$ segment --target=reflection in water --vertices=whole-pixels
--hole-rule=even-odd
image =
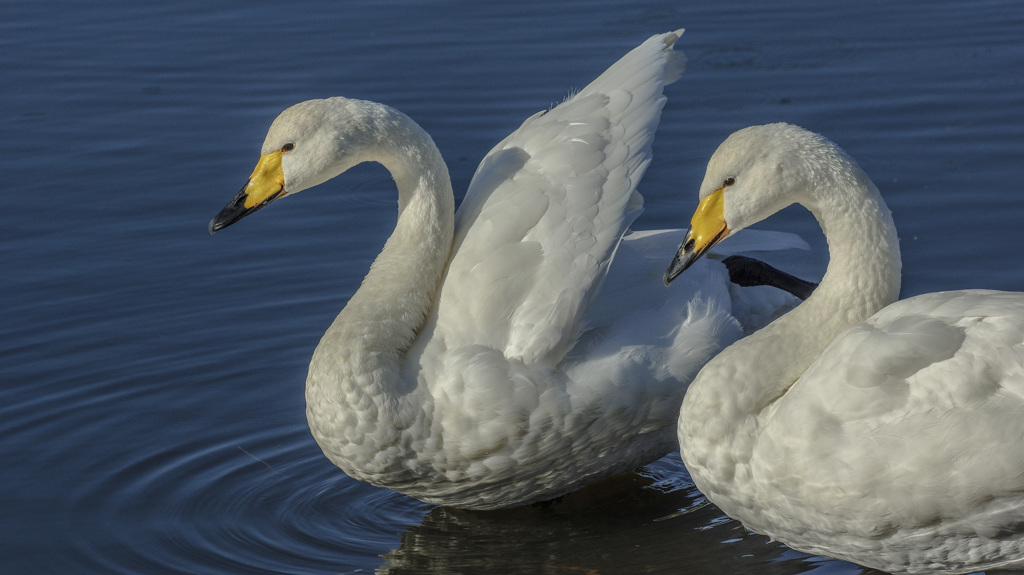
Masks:
[[[401,546],[383,557],[388,561],[377,573],[391,575],[418,573],[591,573],[604,575],[618,573],[698,573],[707,574],[747,572],[778,575],[814,572],[861,574],[866,572],[852,565],[805,556],[747,531],[710,504],[693,487],[675,453],[637,473],[621,475],[551,503],[501,512],[472,512],[436,507],[402,537]]]

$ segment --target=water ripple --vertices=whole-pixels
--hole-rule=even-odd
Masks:
[[[358,484],[333,467],[315,449],[303,426],[270,429],[243,438],[226,437],[215,443],[191,439],[162,451],[147,454],[84,483],[73,497],[78,507],[72,515],[80,519],[83,538],[79,548],[100,571],[113,573],[154,572],[194,573],[213,568],[238,572],[276,571],[321,572],[327,564],[343,571],[365,564],[398,542],[397,534],[419,519],[424,506],[394,493]],[[111,527],[96,532],[96,525]]]

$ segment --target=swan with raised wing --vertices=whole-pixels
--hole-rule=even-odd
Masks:
[[[792,125],[774,124],[743,129],[730,136],[711,157],[688,234],[665,275],[668,283],[721,240],[791,204],[800,203],[814,214],[828,240],[830,260],[824,277],[805,302],[761,330],[728,347],[701,370],[687,392],[681,408],[678,431],[682,457],[697,487],[716,505],[749,528],[805,552],[842,559],[891,573],[958,573],[1024,567],[1024,293],[972,290],[931,293],[899,301],[901,260],[896,228],[878,189],[850,157],[827,139]]]
[[[664,102],[663,86],[681,75],[685,59],[673,47],[682,31],[653,36],[564,103],[531,117],[483,158],[457,215],[447,167],[430,137],[406,115],[379,103],[340,98],[302,102],[284,111],[272,124],[249,182],[209,225],[213,233],[281,198],[329,180],[361,162],[378,161],[391,172],[398,190],[397,225],[360,286],[323,336],[310,363],[306,387],[307,418],[312,434],[327,457],[352,477],[433,503],[479,509],[508,507],[551,499],[604,477],[648,463],[675,448],[675,423],[685,386],[707,359],[742,334],[722,264],[709,262],[688,284],[668,293],[662,288],[659,258],[670,257],[683,232],[637,233],[620,240],[643,206],[636,187],[651,158],[651,146]],[[755,238],[755,247],[793,246],[789,235]],[[792,302],[792,297],[761,293],[769,310]]]

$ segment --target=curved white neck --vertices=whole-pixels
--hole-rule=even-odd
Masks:
[[[379,162],[390,171],[398,189],[398,216],[395,228],[358,289],[324,335],[314,355],[313,367],[321,361],[330,365],[342,365],[338,358],[348,358],[348,377],[342,376],[336,383],[354,392],[361,387],[372,396],[401,390],[393,388],[395,381],[386,381],[391,376],[397,377],[397,371],[432,307],[452,246],[454,219],[454,198],[447,168],[440,153],[427,133],[404,114],[380,104],[362,102],[368,109],[366,113],[365,153],[359,160]],[[358,373],[376,373],[380,376],[357,384]]]
[[[762,417],[773,402],[780,398],[842,330],[865,319],[897,299],[900,286],[901,262],[897,234],[889,212],[876,188],[858,167],[851,165],[850,170],[821,177],[800,202],[812,212],[829,241],[829,266],[820,284],[806,301],[768,326],[726,349],[705,366],[687,392],[680,417],[680,434],[684,458],[688,466],[704,468],[705,473],[731,473],[731,469],[718,469],[701,461],[713,456],[711,443],[733,450],[731,461],[746,461]],[[700,438],[713,436],[716,440],[705,442]]]

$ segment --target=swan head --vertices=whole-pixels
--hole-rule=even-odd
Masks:
[[[780,123],[746,128],[731,134],[719,147],[709,161],[699,196],[700,200],[685,238],[665,274],[664,280],[667,285],[716,244],[732,234],[762,220],[793,203],[811,204],[814,200],[814,190],[820,186],[820,169],[828,164],[821,159],[831,156],[838,149],[825,138],[793,125]]]
[[[209,224],[210,233],[215,233],[276,200],[322,183],[338,175],[363,160],[360,150],[364,150],[368,131],[364,128],[362,102],[341,98],[331,98],[324,100],[309,100],[292,106],[284,111],[275,119],[267,133],[258,162],[246,184]]]

